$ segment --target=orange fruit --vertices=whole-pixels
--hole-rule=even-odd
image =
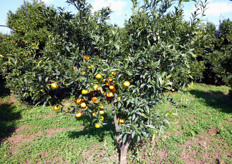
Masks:
[[[104,119],[104,117],[102,115],[100,121],[103,121]]]
[[[99,112],[101,116],[102,115],[104,114],[104,110],[100,110]]]
[[[94,84],[93,88],[95,89],[93,90],[98,90],[99,86],[98,84]]]
[[[102,79],[103,78],[101,74],[98,73],[95,77],[97,78],[95,79]]]
[[[94,67],[95,66],[92,65],[88,66],[89,71],[91,71]]]
[[[55,105],[55,107],[54,105],[52,109],[56,111],[59,110],[60,110],[60,105]]]
[[[126,123],[124,122],[126,121],[122,118],[118,121],[122,124]]]
[[[113,97],[113,93],[111,92],[109,92],[109,94],[108,92],[106,96],[109,97]]]
[[[108,80],[106,80],[105,83],[107,86],[110,86],[110,82],[109,84]]]
[[[123,84],[124,88],[128,88],[130,86],[130,82],[129,81],[125,81]]]
[[[117,97],[117,100],[120,101],[121,99],[121,97]]]
[[[84,95],[88,94],[88,90],[87,89],[83,89],[81,93]]]
[[[111,73],[112,76],[115,76],[116,74],[115,70],[114,72],[113,70]]]
[[[85,102],[83,102],[79,105],[83,108],[87,108],[85,107],[87,106]]]
[[[72,67],[73,72],[76,68],[77,67]]]
[[[75,114],[75,117],[79,118],[80,116],[81,118],[82,114],[83,113],[79,112]]]
[[[95,117],[96,113],[94,112],[93,111],[92,116]]]
[[[88,55],[84,55],[84,59],[87,60],[91,59],[90,58]]]
[[[74,101],[76,104],[80,104],[82,101],[82,99],[77,99]]]
[[[115,86],[114,85],[110,85],[109,88],[110,90],[114,90],[115,88]]]
[[[112,82],[113,81],[112,77],[108,77],[109,81]]]
[[[95,123],[95,128],[100,128],[102,126],[98,123]]]
[[[90,99],[94,102],[95,102],[99,99],[97,97],[93,97]]]
[[[59,88],[59,85],[58,87],[57,82],[53,82],[52,84],[51,82],[51,86],[54,90],[55,89]]]
[[[99,107],[100,109],[104,109],[104,105],[100,104]]]

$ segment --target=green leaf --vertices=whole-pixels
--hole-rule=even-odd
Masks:
[[[117,50],[119,51],[120,48],[118,44],[115,43],[114,45]]]

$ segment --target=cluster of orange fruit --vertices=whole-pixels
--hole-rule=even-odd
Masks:
[[[98,110],[98,112],[92,112],[92,116],[95,117],[97,113],[99,113],[100,117],[100,119],[98,119],[102,122],[104,120],[104,116],[101,116],[105,113],[104,109],[104,105],[100,104],[99,103],[99,101],[98,97],[95,97],[101,93],[100,95],[105,96],[107,97],[108,102],[111,102],[115,92],[116,92],[116,87],[113,83],[113,78],[111,77],[106,78],[108,79],[104,79],[102,75],[99,72],[95,77],[99,82],[103,82],[105,83],[103,86],[104,90],[98,85],[100,84],[94,84],[92,90],[91,88],[90,93],[88,89],[82,89],[81,94],[83,95],[82,98],[78,98],[74,100],[75,103],[79,105],[80,105],[81,108],[84,109],[87,107],[87,102],[84,97],[84,96],[88,96],[87,100],[88,99],[92,101],[92,102],[89,103],[97,105],[100,110]],[[125,88],[127,88],[130,86],[130,82],[129,81],[125,81],[123,84],[124,89]],[[54,83],[51,83],[51,87],[55,89],[58,89],[59,87],[56,82],[52,82]],[[77,112],[74,116],[78,118],[82,116],[82,112]],[[60,106],[58,105],[54,106],[53,105],[53,110],[60,110]],[[95,127],[98,128],[102,127],[101,126],[101,124],[99,123],[95,123]],[[85,55],[84,54],[84,59],[87,60],[91,59],[90,58],[89,56]],[[120,118],[119,121],[122,124],[126,121],[122,118]],[[91,65],[87,68],[91,71],[94,67],[95,66]],[[112,76],[115,76],[117,72],[113,71],[111,73]],[[117,97],[117,100],[120,101],[121,99],[121,97]],[[75,70],[75,67],[72,67],[72,70]],[[109,90],[108,91],[108,92],[105,91]]]

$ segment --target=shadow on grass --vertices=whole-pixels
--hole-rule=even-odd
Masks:
[[[205,104],[209,106],[219,110],[226,113],[232,113],[232,98],[228,95],[227,95],[220,91],[214,91],[210,90],[206,92],[205,91],[195,90],[191,90],[190,93],[198,98],[200,98],[204,99]]]
[[[9,89],[5,87],[5,81],[2,77],[1,75],[0,77],[0,98],[2,98],[6,96],[9,96],[10,94],[10,90]]]
[[[109,124],[105,125],[101,128],[97,129],[93,126],[95,125],[88,125],[81,131],[69,132],[69,137],[72,138],[77,138],[81,136],[86,136],[84,137],[91,138],[93,136],[101,142],[105,140],[104,139],[105,136],[110,134],[111,137],[114,138],[116,134],[114,124],[110,124],[110,123],[114,121],[112,120],[107,120],[107,121]]]
[[[75,138],[79,138],[81,136],[86,136],[84,137],[89,138],[93,137],[99,140],[99,142],[103,142],[105,138],[105,136],[110,135],[111,137],[114,141],[114,146],[115,144],[118,152],[118,153],[120,152],[119,147],[117,142],[116,137],[115,125],[113,123],[112,125],[113,119],[109,118],[110,119],[104,120],[109,124],[104,125],[102,128],[96,129],[93,124],[92,126],[91,124],[86,126],[82,131],[70,131],[69,133],[69,137],[75,139]],[[89,122],[86,115],[82,118],[85,120],[84,122],[85,126],[88,121],[89,124]]]
[[[9,104],[1,104],[0,107],[0,144],[1,144],[3,140],[11,136],[11,134],[15,131],[16,127],[16,125],[15,121],[21,118],[21,116],[20,112],[18,112],[14,111],[15,107]]]

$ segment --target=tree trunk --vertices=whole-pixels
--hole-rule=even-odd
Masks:
[[[127,143],[123,143],[122,139],[121,139],[117,141],[120,149],[119,159],[119,163],[122,164],[127,164],[127,154],[128,150],[131,140],[131,136],[132,138],[131,134],[128,138],[129,139],[125,142]],[[115,112],[114,117],[114,122],[117,136],[119,136],[120,135],[118,122],[117,120],[117,116]],[[114,109],[114,106],[113,101],[111,104],[113,109]]]
[[[127,164],[127,154],[130,142],[130,139],[127,139],[129,140],[125,143],[127,144],[123,144],[123,142],[120,149],[120,164]]]

